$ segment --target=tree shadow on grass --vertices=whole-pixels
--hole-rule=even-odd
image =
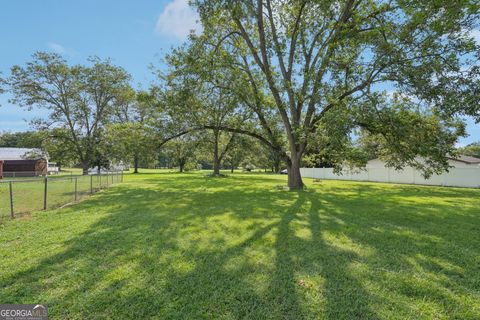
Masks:
[[[467,269],[480,251],[467,238],[449,233],[447,223],[463,226],[479,222],[479,217],[470,209],[452,209],[447,202],[436,207],[413,200],[420,192],[407,189],[384,190],[367,185],[345,189],[327,185],[316,187],[304,192],[286,192],[274,190],[276,179],[229,178],[205,180],[201,177],[166,176],[165,179],[148,179],[117,186],[67,210],[60,210],[55,218],[82,219],[81,214],[100,215],[89,227],[64,241],[62,252],[48,255],[37,263],[0,277],[0,300],[13,303],[42,301],[49,304],[52,316],[60,318],[106,318],[116,316],[127,318],[155,317],[165,319],[191,318],[260,319],[362,319],[414,317],[423,303],[430,303],[436,312],[450,316],[468,314],[460,300],[470,301],[476,288],[474,270]],[[407,280],[412,273],[428,276],[429,290],[420,279]],[[455,191],[451,194],[442,192],[438,197],[446,198],[459,196]],[[96,213],[100,206],[109,208],[108,212]],[[461,293],[447,295],[448,290]]]
[[[118,307],[127,318],[140,314],[152,316],[162,314],[166,317],[186,316],[194,314],[200,316],[199,306],[204,310],[205,305],[194,304],[190,310],[185,306],[175,307],[176,301],[180,301],[195,292],[197,286],[181,286],[181,281],[170,285],[168,279],[172,278],[182,269],[192,263],[196,264],[204,260],[219,261],[224,257],[234,255],[271,228],[266,221],[256,224],[256,217],[264,216],[257,193],[246,194],[242,207],[238,212],[238,219],[250,219],[244,227],[254,233],[252,237],[232,248],[224,250],[227,246],[219,230],[211,230],[219,233],[209,237],[205,234],[197,240],[206,242],[199,246],[195,239],[195,235],[209,219],[226,213],[236,215],[234,208],[238,200],[238,191],[214,193],[181,190],[173,192],[147,188],[136,190],[121,185],[67,210],[59,211],[58,217],[85,212],[95,213],[95,209],[101,206],[112,207],[112,212],[101,218],[86,231],[63,243],[65,250],[58,254],[48,256],[38,264],[2,279],[2,301],[18,302],[36,300],[49,301],[53,316],[74,317],[86,316],[97,317],[108,316],[116,313]],[[229,205],[222,208],[211,207],[220,199]],[[212,252],[200,252],[209,247],[213,248]],[[130,306],[128,312],[123,308],[125,304]],[[173,294],[175,288],[180,288],[180,292]],[[204,291],[204,295],[212,295],[210,291]],[[192,235],[182,234],[187,229]],[[236,229],[231,225],[225,225],[231,229]],[[198,281],[206,281],[205,276]]]
[[[352,190],[351,185],[346,196],[344,188],[332,188],[332,192],[325,193],[315,201],[322,201],[321,205],[329,210],[329,222],[327,229],[332,235],[345,237],[358,246],[372,249],[374,253],[365,258],[356,269],[364,271],[362,283],[370,283],[370,287],[380,287],[382,291],[372,290],[372,305],[375,310],[385,309],[385,305],[389,305],[395,312],[384,311],[383,315],[400,318],[416,317],[423,312],[424,317],[475,318],[480,316],[479,306],[475,301],[478,297],[478,258],[480,254],[480,238],[473,236],[478,233],[480,218],[478,207],[478,190],[421,187],[372,185],[359,184]],[[362,274],[356,270],[353,274]]]

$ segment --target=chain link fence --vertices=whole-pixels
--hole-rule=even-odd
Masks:
[[[3,171],[3,179],[8,180],[14,180],[23,179],[21,180],[30,179],[35,179],[42,178],[45,176],[43,172],[39,171],[27,171],[15,172]],[[48,176],[51,177],[71,177],[80,175],[81,170],[80,170],[76,172],[71,171],[53,172],[48,172]],[[102,174],[106,173],[106,171],[102,171]]]
[[[70,203],[75,202],[102,189],[108,188],[109,186],[123,181],[123,171],[116,171],[92,175],[79,176],[49,177],[44,177],[22,178],[10,179],[6,178],[0,181],[0,221],[10,218],[14,218],[18,215],[35,211],[52,209],[60,207]]]

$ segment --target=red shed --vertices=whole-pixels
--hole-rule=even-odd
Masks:
[[[2,161],[1,172],[0,176],[7,177],[25,177],[32,176],[47,175],[48,171],[48,155],[44,152],[42,150],[30,148],[0,148],[0,160]]]
[[[7,160],[3,161],[3,171],[5,176],[26,177],[36,176],[43,175],[47,175],[48,169],[47,161],[44,159],[35,159],[31,160]]]

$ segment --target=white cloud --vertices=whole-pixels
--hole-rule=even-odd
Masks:
[[[188,36],[191,30],[194,30],[196,34],[201,33],[203,29],[200,22],[198,13],[188,4],[188,0],[174,0],[168,3],[159,17],[156,24],[155,30],[158,34],[177,38],[184,41]]]
[[[51,42],[48,44],[49,49],[56,53],[60,54],[64,54],[66,51],[65,47],[57,43]]]

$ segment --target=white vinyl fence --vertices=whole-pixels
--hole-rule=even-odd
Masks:
[[[401,171],[389,168],[369,168],[362,170],[356,170],[352,171],[344,170],[342,174],[334,174],[332,168],[300,168],[302,177],[310,178],[339,180],[365,181],[408,184],[429,185],[446,186],[467,187],[480,188],[480,168],[451,168],[448,173],[444,173],[440,175],[434,175],[429,179],[425,179],[418,170],[411,168],[405,168]]]

